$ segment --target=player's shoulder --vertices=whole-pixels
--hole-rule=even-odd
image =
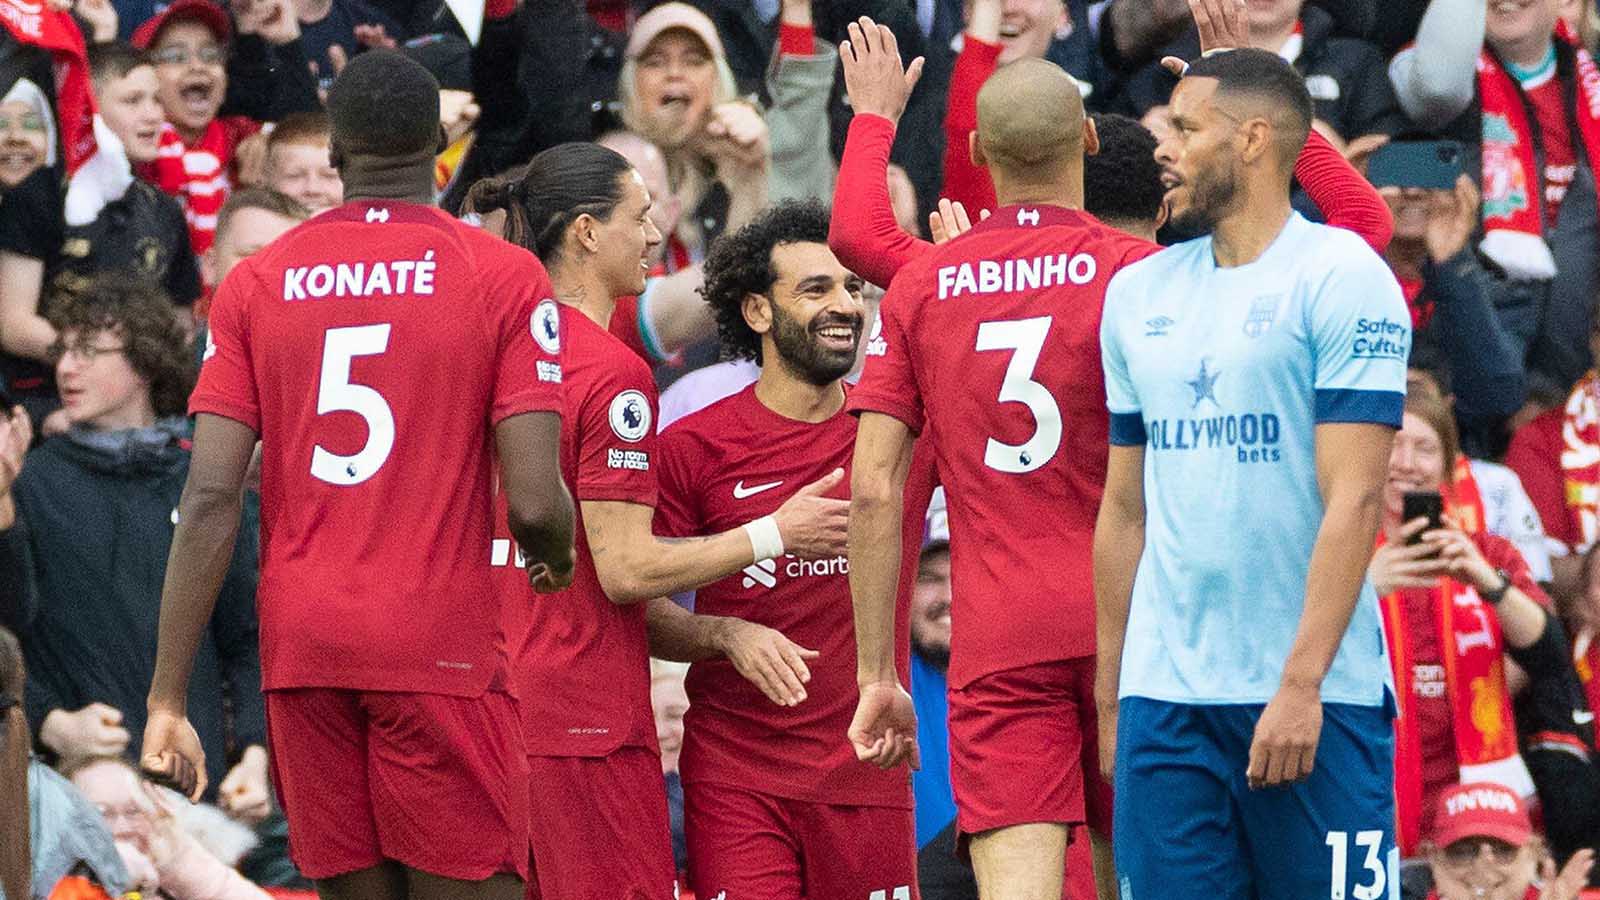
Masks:
[[[592,320],[575,306],[548,299],[540,302],[556,303],[559,309],[563,364],[569,373],[582,375],[594,381],[649,385],[653,388],[653,374],[649,366],[622,340]]]
[[[663,431],[663,437],[677,433],[680,440],[711,441],[729,436],[733,432],[739,431],[748,418],[745,412],[754,389],[753,385],[717,400],[700,409],[679,418]]]
[[[1107,308],[1118,299],[1140,295],[1155,287],[1173,285],[1182,273],[1190,272],[1211,253],[1211,241],[1209,237],[1201,237],[1163,248],[1149,250],[1146,242],[1139,241],[1145,255],[1133,258],[1112,275],[1107,287]]]
[[[1355,274],[1379,277],[1386,281],[1393,281],[1392,271],[1374,249],[1362,238],[1351,230],[1322,223],[1311,222],[1294,213],[1288,226],[1296,230],[1295,243],[1288,256],[1296,265],[1331,274]]]

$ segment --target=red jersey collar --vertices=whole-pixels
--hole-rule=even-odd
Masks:
[[[973,232],[1007,229],[1036,228],[1063,225],[1085,226],[1099,224],[1093,217],[1081,210],[1052,205],[1036,204],[1020,204],[1001,207],[993,212],[989,218],[973,226]]]

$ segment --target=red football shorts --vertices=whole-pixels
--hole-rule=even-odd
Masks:
[[[530,830],[534,876],[528,880],[528,898],[537,900],[675,900],[676,880],[663,772],[659,753],[644,747],[623,747],[604,757],[528,757],[531,789]]]
[[[964,838],[997,828],[1032,823],[1086,824],[1105,835],[1111,835],[1111,787],[1099,776],[1096,710],[1093,695],[1095,658],[1083,657],[1032,665],[983,676],[963,688],[948,691],[952,787],[958,811],[958,847],[964,848]]]
[[[696,783],[684,786],[684,812],[690,882],[696,897],[736,900],[794,900],[801,897],[849,900],[912,900],[917,894],[915,831],[912,810],[887,807],[833,805],[786,799],[727,785]]]
[[[376,866],[387,859],[441,877],[477,881],[502,872],[527,878],[527,777],[516,701],[507,693],[492,690],[475,699],[433,694],[312,688],[265,692],[272,780],[289,824],[290,857],[307,878],[324,879]]]

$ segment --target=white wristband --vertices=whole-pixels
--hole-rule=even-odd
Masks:
[[[769,515],[742,525],[751,543],[756,563],[784,555],[784,546],[782,536],[774,517]]]

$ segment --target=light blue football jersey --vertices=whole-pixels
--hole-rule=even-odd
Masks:
[[[1412,327],[1399,286],[1383,261],[1354,233],[1309,222],[1294,213],[1267,252],[1247,266],[1218,268],[1209,237],[1182,243],[1124,269],[1110,281],[1101,327],[1112,444],[1145,445],[1146,542],[1133,590],[1120,685],[1121,694],[1179,703],[1265,703],[1274,696],[1303,611],[1309,562],[1324,510],[1316,478],[1314,428],[1321,422],[1370,422],[1399,426]],[[1376,593],[1364,583],[1356,612],[1322,688],[1323,701],[1378,706],[1390,678]]]

